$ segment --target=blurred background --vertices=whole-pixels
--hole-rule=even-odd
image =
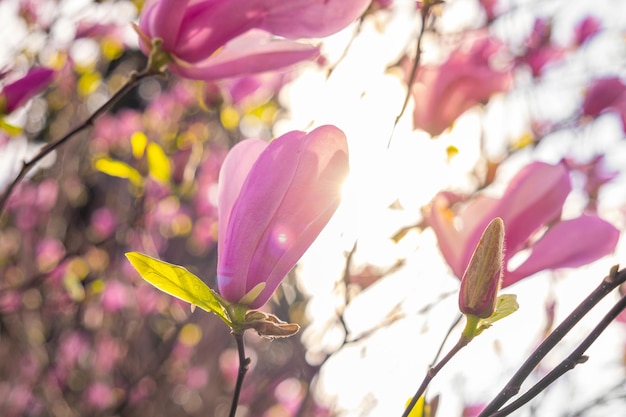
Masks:
[[[319,41],[323,57],[279,72],[201,83],[169,76],[146,79],[91,127],[51,154],[15,189],[0,219],[0,416],[227,416],[238,365],[234,340],[220,320],[159,292],[140,278],[123,255],[136,250],[186,267],[215,289],[217,173],[229,148],[246,137],[270,139],[293,129],[306,130],[331,122],[347,133],[352,171],[338,212],[266,308],[283,320],[299,323],[303,330],[293,338],[270,340],[246,334],[251,367],[244,383],[239,417],[401,415],[458,315],[457,296],[459,282],[443,259],[425,215],[435,194],[450,190],[470,198],[478,193],[500,196],[511,178],[527,163],[538,160],[554,164],[567,161],[574,187],[564,207],[564,218],[591,211],[623,230],[626,225],[626,87],[622,80],[626,66],[626,3],[619,0],[449,0],[431,10],[421,41],[421,63],[444,79],[439,90],[430,90],[427,69],[419,76],[405,111],[401,112],[423,18],[419,1],[376,1],[353,26]],[[1,0],[0,5],[0,86],[20,78],[33,65],[54,68],[58,75],[44,92],[0,119],[0,187],[6,188],[25,160],[87,118],[147,62],[132,27],[143,5],[141,1],[41,0]],[[504,290],[518,295],[520,310],[473,341],[432,383],[425,400],[439,399],[438,416],[469,416],[493,397],[542,338],[571,311],[626,254],[623,238],[614,254],[575,270],[544,271]],[[617,321],[589,351],[590,360],[565,376],[516,416],[617,416],[626,412],[625,327]],[[614,293],[589,315],[532,375],[535,380],[564,358],[617,299]],[[484,60],[489,70],[483,82],[464,76],[462,69]],[[453,55],[465,59],[459,67],[445,70]],[[473,56],[473,45],[488,40],[488,48]],[[476,93],[463,82],[485,87]]]

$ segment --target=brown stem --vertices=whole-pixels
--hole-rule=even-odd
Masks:
[[[618,286],[626,281],[626,269],[618,272],[618,266],[614,266],[611,270],[609,274],[595,290],[581,302],[579,306],[548,336],[522,365],[501,391],[498,394],[483,410],[478,417],[486,417],[490,416],[499,410],[505,403],[519,392],[522,384],[539,363],[574,326],[603,298]]]
[[[421,47],[431,9],[431,6],[439,2],[424,1],[421,17],[421,24],[420,31],[418,35],[414,61],[411,70],[407,84],[407,92],[400,112],[396,117],[388,143],[389,148],[395,129],[401,118],[404,114],[410,98],[412,85],[414,83],[421,59],[421,55],[422,51]]]
[[[550,372],[526,392],[517,399],[507,406],[496,412],[490,415],[490,417],[500,417],[507,416],[527,403],[568,371],[572,370],[577,365],[585,362],[589,358],[583,354],[597,339],[600,335],[608,326],[626,307],[626,296],[618,301],[574,351]]]
[[[239,369],[234,392],[230,410],[229,417],[235,417],[244,378],[247,372],[250,363],[250,359],[245,356],[245,350],[243,336],[243,332],[233,332],[234,337],[237,345],[239,357]]]
[[[420,398],[424,393],[429,384],[438,373],[459,351],[469,343],[470,339],[468,339],[462,335],[458,341],[446,355],[434,366],[429,369],[420,386],[412,398],[401,417],[408,417]]]

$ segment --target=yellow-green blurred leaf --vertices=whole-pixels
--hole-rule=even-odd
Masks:
[[[516,139],[512,145],[514,149],[522,149],[534,143],[535,141],[533,134],[529,132],[524,132],[520,137]]]
[[[408,415],[408,417],[427,417],[429,416],[428,409],[428,405],[425,405],[425,400],[423,396],[421,396],[413,408]],[[406,407],[410,404],[411,400],[410,398],[406,403],[405,406]]]
[[[133,156],[137,159],[141,158],[145,151],[148,141],[147,136],[142,132],[134,132],[131,137],[131,145]]]
[[[124,51],[124,47],[121,42],[113,38],[104,38],[101,42],[101,48],[103,56],[110,61],[111,61],[120,57]]]
[[[208,312],[212,312],[218,316],[230,326],[231,324],[224,308],[220,302],[216,294],[199,278],[183,267],[165,262],[137,252],[128,252],[126,256],[135,269],[136,269],[143,279],[162,291],[170,295],[197,306]]]
[[[95,160],[93,164],[94,168],[99,171],[112,176],[128,179],[133,184],[139,187],[143,187],[143,179],[141,175],[137,170],[125,163],[120,161],[114,160],[108,157],[102,157]]]
[[[226,129],[230,130],[234,130],[239,124],[240,120],[240,116],[238,112],[235,108],[229,106],[225,106],[220,113],[220,119],[222,124]]]
[[[0,129],[7,133],[10,136],[16,136],[22,133],[23,131],[24,130],[20,127],[9,123],[2,117],[0,117]],[[1,104],[0,107],[2,107]]]
[[[168,183],[170,179],[170,162],[162,147],[155,143],[149,143],[146,150],[150,176],[161,183]]]
[[[450,145],[446,148],[447,160],[449,163],[453,158],[459,154],[459,150],[457,147],[453,145]]]
[[[87,96],[95,92],[100,85],[102,80],[101,73],[94,71],[92,72],[86,72],[79,78],[77,86],[78,93],[82,96]]]

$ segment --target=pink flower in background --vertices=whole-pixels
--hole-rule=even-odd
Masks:
[[[522,55],[517,60],[518,63],[528,66],[531,71],[533,77],[540,77],[543,73],[545,68],[552,64],[557,63],[565,55],[566,49],[556,45],[551,41],[552,26],[551,22],[544,18],[537,18],[534,23],[533,27],[526,39],[524,43],[526,49]]]
[[[172,60],[168,68],[177,75],[187,78],[205,80],[262,72],[284,67],[306,59],[311,59],[320,53],[317,47],[297,42],[292,39],[328,36],[344,28],[357,19],[368,7],[370,0],[332,0],[328,1],[294,0],[287,2],[283,0],[148,0],[140,16],[141,46],[145,53],[151,49],[151,41],[158,38],[163,41],[163,50],[169,53]]]
[[[485,13],[488,22],[492,21],[501,14],[501,10],[498,10],[501,8],[499,4],[499,0],[478,0]]]
[[[565,158],[563,162],[571,172],[581,174],[583,178],[584,184],[583,188],[589,199],[587,209],[592,211],[596,211],[599,194],[602,186],[613,181],[620,175],[619,171],[611,169],[607,167],[605,155],[603,154],[594,155],[589,161],[584,162],[576,160],[572,158]]]
[[[105,285],[104,292],[103,290],[101,301],[103,309],[108,312],[117,312],[127,307],[131,303],[130,290],[126,285],[117,280],[108,280]]]
[[[32,68],[24,77],[3,87],[0,93],[0,114],[7,114],[12,112],[27,102],[31,98],[45,89],[54,79],[56,72],[50,68]]]
[[[462,205],[456,212],[451,211],[453,204],[461,200],[460,196],[450,193],[440,193],[434,198],[428,217],[431,226],[437,235],[439,246],[447,262],[457,277],[462,276],[484,228],[494,217],[502,217],[505,228],[505,247],[503,288],[542,270],[581,266],[614,252],[620,233],[614,226],[594,215],[585,214],[573,219],[561,220],[561,212],[565,201],[571,190],[569,174],[565,166],[534,162],[522,169],[511,181],[501,198],[495,199],[481,195]],[[525,250],[529,251],[528,257],[515,267],[509,265],[509,260],[515,255]]]
[[[227,156],[220,172],[218,196],[219,217],[218,246],[218,284],[221,295],[230,302],[247,304],[251,308],[257,308],[265,304],[283,279],[316,238],[335,211],[340,201],[341,185],[348,173],[348,153],[345,135],[334,126],[322,126],[308,133],[293,130],[268,144],[260,140],[245,140],[234,147]],[[252,289],[261,293],[249,294]]]
[[[453,51],[446,61],[437,66],[425,66],[420,69],[411,90],[415,103],[413,118],[414,127],[424,130],[434,136],[438,135],[451,125],[462,113],[476,105],[486,102],[493,94],[507,90],[511,84],[511,73],[506,69],[497,69],[492,64],[492,58],[501,50],[503,45],[495,39],[485,37],[473,41],[468,45],[464,45]]]
[[[615,112],[619,116],[622,123],[622,129],[626,133],[626,86],[619,77],[609,76],[592,80],[586,92],[582,106],[582,115],[595,118],[605,112]]]
[[[602,24],[600,20],[593,16],[586,16],[584,19],[577,23],[574,28],[575,44],[579,46],[586,42],[592,37],[598,33],[599,33],[602,28]]]

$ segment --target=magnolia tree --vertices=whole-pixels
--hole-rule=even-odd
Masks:
[[[148,0],[144,1],[4,0],[0,7],[4,43],[0,55],[0,410],[2,416],[407,416],[600,416],[625,414],[626,272],[618,266],[626,254],[620,235],[626,224],[626,86],[624,76],[626,11],[621,1],[412,0]]]

